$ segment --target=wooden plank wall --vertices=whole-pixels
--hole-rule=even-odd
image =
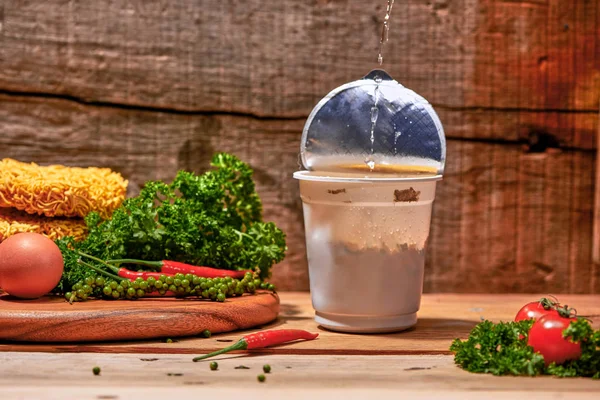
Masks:
[[[378,36],[385,11],[385,1],[341,0],[170,0],[25,1],[5,0],[0,5],[0,156],[46,163],[107,166],[122,172],[131,182],[132,195],[148,179],[169,179],[181,168],[202,172],[214,151],[231,151],[253,165],[268,219],[280,225],[288,234],[289,256],[275,270],[274,280],[283,289],[308,290],[301,205],[291,173],[298,168],[299,137],[306,117],[318,100],[338,85],[359,78],[376,67]],[[600,267],[592,262],[594,201],[600,78],[600,6],[598,0],[397,0],[392,17],[389,43],[385,48],[384,67],[393,77],[431,101],[440,116],[448,138],[447,170],[435,204],[425,283],[427,292],[503,292],[600,293]]]

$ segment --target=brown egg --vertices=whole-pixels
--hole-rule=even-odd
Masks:
[[[40,297],[50,292],[59,282],[63,273],[64,263],[60,250],[54,242],[41,234],[33,233],[19,233],[8,238],[0,244],[0,286],[5,292],[20,298],[31,299]]]

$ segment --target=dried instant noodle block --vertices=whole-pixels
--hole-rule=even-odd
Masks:
[[[126,196],[127,182],[121,175],[107,168],[88,168],[68,167],[60,165],[40,166],[34,163],[24,163],[11,159],[2,159],[0,163],[0,207],[9,207],[24,211],[28,213],[49,216],[83,217],[92,211],[97,211],[104,218],[109,217],[116,208],[122,203]]]
[[[15,234],[25,232],[30,232],[39,233],[53,240],[68,236],[73,236],[75,240],[83,240],[87,234],[87,228],[83,219],[67,218],[51,218],[43,216],[32,215],[12,209],[0,208],[0,242]]]

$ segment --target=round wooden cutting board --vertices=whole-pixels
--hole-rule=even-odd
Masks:
[[[257,294],[228,299],[223,303],[192,299],[152,298],[129,301],[94,300],[70,304],[61,297],[46,297],[34,300],[20,300],[7,295],[0,295],[0,339],[15,341],[40,342],[70,342],[127,340],[190,336],[197,335],[207,329],[214,333],[218,333],[250,328],[270,322],[277,318],[279,311],[279,299],[276,294],[269,292],[261,292]]]

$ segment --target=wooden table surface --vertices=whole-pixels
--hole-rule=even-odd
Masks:
[[[326,398],[339,393],[348,398],[368,398],[398,394],[409,397],[470,399],[489,398],[519,398],[526,394],[528,398],[600,398],[600,382],[589,379],[561,379],[550,377],[522,378],[493,376],[467,373],[456,367],[448,348],[454,338],[467,336],[471,328],[483,318],[495,321],[511,319],[522,304],[541,295],[424,295],[417,328],[402,333],[373,335],[341,334],[323,330],[315,324],[309,294],[282,292],[281,296],[281,314],[278,320],[264,328],[300,328],[320,332],[319,339],[254,352],[249,355],[238,353],[218,357],[219,371],[210,371],[208,362],[193,363],[191,354],[202,354],[225,346],[249,331],[215,335],[211,338],[180,338],[171,343],[148,341],[122,343],[46,344],[0,343],[0,391],[2,399],[122,399],[127,398],[162,399],[166,396],[191,397],[216,395],[219,399],[232,398]],[[600,296],[560,295],[561,301],[577,308],[582,315],[596,316],[595,327],[600,328]],[[256,377],[266,362],[273,367],[265,383],[258,383]],[[101,376],[94,376],[91,371],[94,366],[102,367]],[[242,364],[251,369],[235,369]]]

